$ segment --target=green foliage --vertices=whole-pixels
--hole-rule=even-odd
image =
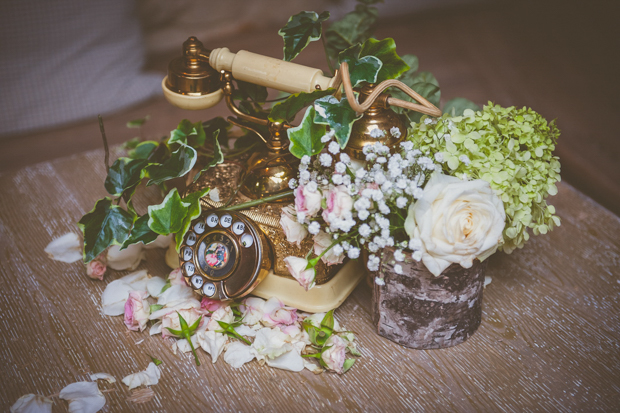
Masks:
[[[157,366],[159,366],[161,363],[162,365],[162,361],[154,357],[147,354],[150,358],[153,363]]]
[[[202,315],[189,327],[186,321],[179,312],[177,312],[181,329],[177,330],[167,327],[166,328],[170,333],[176,336],[184,338],[188,341],[195,359],[196,365],[199,366],[200,364],[193,344],[191,340],[191,337],[199,326],[202,319]]]
[[[133,224],[133,226],[127,238],[122,244],[120,249],[122,250],[126,248],[130,245],[135,244],[141,242],[145,245],[149,244],[155,241],[159,234],[155,232],[148,226],[149,216],[150,215],[146,214],[137,219]]]
[[[203,128],[205,132],[206,136],[213,136],[217,131],[217,140],[220,145],[227,148],[229,139],[228,133],[232,125],[222,117],[219,116],[203,123]]]
[[[186,119],[183,119],[179,124],[177,128],[171,132],[171,136],[167,144],[179,143],[183,145],[189,145],[195,148],[203,145],[205,141],[206,137],[202,122],[193,123]]]
[[[330,13],[326,11],[321,13],[320,15],[315,12],[303,11],[290,17],[286,25],[278,31],[278,34],[283,37],[284,43],[284,61],[292,61],[311,41],[315,41],[320,39],[322,32],[322,23],[330,17]]]
[[[153,152],[159,145],[159,143],[155,141],[146,141],[138,144],[132,148],[128,152],[128,157],[132,159],[148,159]]]
[[[179,231],[182,227],[189,208],[190,204],[182,201],[180,196],[176,188],[170,191],[161,204],[148,206],[148,217],[149,215],[148,225],[153,231],[161,235],[167,235]]]
[[[252,83],[236,80],[237,85],[237,89],[234,90],[235,94],[234,98],[237,99],[244,100],[248,99],[254,102],[259,103],[263,103],[267,100],[268,94],[266,87],[262,86]]]
[[[112,245],[121,245],[127,237],[134,221],[135,215],[123,209],[117,205],[113,205],[111,199],[107,197],[97,201],[93,209],[82,217],[78,223],[79,227],[83,233],[84,243],[83,260],[87,263],[93,260],[107,248]]]
[[[209,192],[209,188],[205,188],[203,189],[189,194],[181,201],[188,205],[186,214],[182,221],[180,229],[176,231],[175,238],[177,251],[179,249],[183,239],[185,235],[189,229],[192,220],[196,218],[201,215],[201,210],[200,199],[204,196]]]
[[[442,153],[444,162],[443,167],[445,173],[462,178],[473,179],[479,178],[487,181],[503,201],[506,214],[506,225],[503,235],[503,244],[499,247],[509,254],[516,248],[521,248],[529,238],[528,227],[535,235],[545,233],[561,223],[555,212],[555,207],[546,204],[546,197],[557,193],[556,182],[560,181],[560,161],[553,153],[559,133],[554,121],[548,122],[539,114],[528,108],[518,109],[514,107],[505,108],[489,103],[482,111],[464,110],[463,116],[452,117],[447,113],[435,121],[425,121],[412,125],[408,138],[423,151]]]
[[[316,114],[314,118],[314,123],[328,125],[335,134],[335,136],[341,148],[345,148],[351,133],[353,123],[363,115],[358,115],[350,106],[345,96],[339,101],[333,96],[327,96],[317,99],[314,103]]]
[[[369,7],[364,4],[358,4],[354,11],[347,14],[340,20],[335,22],[326,30],[325,35],[327,42],[327,50],[330,58],[335,60],[340,52],[350,47],[363,42],[370,38],[376,24],[378,13],[376,7]]]
[[[355,87],[364,82],[372,83],[376,83],[378,74],[382,66],[381,60],[374,56],[359,56],[362,49],[362,44],[357,44],[341,52],[338,57],[338,62],[340,63],[347,62],[349,66],[348,70],[352,85]]]
[[[241,323],[240,322],[236,322],[231,324],[218,320],[217,321],[218,323],[222,329],[222,330],[217,331],[224,334],[232,338],[235,338],[240,340],[249,345],[251,345],[251,343],[245,338],[239,334],[235,331],[234,327],[241,325]]]
[[[335,92],[334,88],[325,90],[316,90],[310,93],[304,92],[300,92],[295,94],[291,94],[287,99],[274,105],[269,115],[269,120],[273,122],[291,122],[299,111],[317,99],[331,94]]]
[[[298,127],[290,128],[287,131],[290,142],[289,151],[295,156],[300,159],[305,155],[312,156],[318,154],[323,148],[325,144],[321,142],[321,137],[325,135],[326,131],[326,126],[321,124],[317,124],[313,122],[316,114],[315,110],[313,106],[309,106],[306,111],[303,119],[301,123]]]
[[[129,128],[139,128],[143,126],[146,121],[150,119],[150,115],[148,115],[144,117],[144,118],[132,120],[127,122],[126,127]]]
[[[382,63],[381,67],[376,78],[376,84],[385,80],[398,78],[402,74],[410,70],[409,66],[396,52],[396,46],[394,40],[391,38],[387,38],[380,41],[369,37],[362,45],[360,53],[360,57],[373,56],[379,59]]]
[[[109,194],[118,197],[125,191],[138,185],[145,174],[144,168],[147,164],[147,161],[143,159],[133,159],[121,157],[114,162],[110,168],[107,176],[104,185]]]
[[[189,146],[181,144],[178,149],[171,154],[170,158],[161,164],[152,164],[146,167],[146,171],[151,179],[148,181],[147,186],[155,184],[160,184],[168,180],[184,176],[192,169],[197,159],[197,153],[195,149]]]
[[[221,148],[218,138],[218,133],[219,135],[220,130],[216,130],[212,136],[211,134],[213,149],[213,156],[199,172],[197,172],[193,179],[193,183],[199,178],[201,174],[210,168],[217,165],[222,163],[224,160],[224,155]]]
[[[442,111],[450,116],[462,116],[465,110],[468,109],[475,111],[479,111],[480,107],[476,104],[469,100],[461,97],[456,98],[452,99],[445,104]]]

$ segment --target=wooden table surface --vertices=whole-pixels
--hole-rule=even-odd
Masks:
[[[620,409],[620,219],[568,185],[560,184],[558,195],[551,200],[562,219],[562,226],[546,236],[534,237],[525,248],[510,255],[498,254],[492,257],[488,272],[494,281],[484,291],[483,320],[478,332],[463,344],[450,349],[423,351],[407,349],[374,334],[369,309],[370,289],[361,284],[335,314],[340,323],[357,334],[362,356],[346,375],[293,373],[260,366],[254,361],[236,370],[220,359],[214,366],[206,353],[198,351],[203,364],[195,367],[190,354],[173,355],[167,342],[157,336],[127,331],[122,317],[102,316],[100,298],[106,284],[125,273],[112,273],[102,282],[88,279],[80,262],[69,264],[50,260],[43,251],[51,240],[67,232],[78,231],[75,223],[104,193],[103,151],[94,151],[32,166],[0,177],[0,287],[0,411],[6,411],[23,393],[47,395],[58,393],[66,384],[87,379],[89,373],[106,372],[118,378],[116,384],[99,383],[100,390],[109,389],[105,411],[366,411],[610,411]],[[149,353],[163,360],[160,383],[152,387],[155,397],[143,405],[126,400],[132,394],[120,381],[125,375],[145,369]],[[165,276],[169,271],[164,262],[162,250],[151,250],[140,268],[147,268],[152,275]],[[66,411],[66,401],[54,398],[54,412]],[[143,199],[153,199],[155,192],[143,193]]]

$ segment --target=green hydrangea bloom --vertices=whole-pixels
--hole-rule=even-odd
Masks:
[[[418,123],[412,124],[407,138],[422,150],[437,154],[436,159],[442,162],[444,173],[456,176],[462,179],[482,179],[488,182],[505,204],[506,224],[500,249],[510,254],[515,248],[521,248],[529,238],[528,228],[532,229],[533,235],[544,234],[561,223],[553,206],[546,203],[546,197],[557,193],[556,182],[560,181],[560,159],[552,154],[560,132],[553,121],[549,123],[538,113],[528,108],[518,109],[514,107],[503,108],[490,102],[480,111],[465,110],[463,116],[451,117],[445,114],[439,119],[424,118]]]

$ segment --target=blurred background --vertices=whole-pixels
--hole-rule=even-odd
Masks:
[[[198,121],[229,115],[224,103],[206,111],[189,112],[170,106],[162,97],[161,82],[170,60],[180,55],[183,41],[195,34],[207,48],[228,47],[231,51],[246,50],[282,59],[283,42],[277,32],[293,14],[303,10],[330,11],[334,21],[355,8],[356,0],[237,0],[215,1],[193,0],[109,0],[105,2],[70,0],[3,0],[0,5],[0,174],[32,164],[102,147],[97,114],[103,114],[109,143],[117,145],[138,135],[155,140],[170,133],[182,118]],[[556,153],[561,157],[563,178],[620,216],[620,135],[615,128],[620,106],[618,72],[620,60],[620,2],[616,0],[521,0],[507,1],[451,0],[387,0],[380,4],[375,38],[394,37],[399,54],[417,54],[421,70],[432,72],[440,83],[442,103],[460,95],[482,105],[489,101],[505,106],[529,106],[550,120],[555,118],[562,133]],[[321,43],[313,42],[294,62],[327,69]],[[141,130],[126,128],[127,121],[151,116]]]

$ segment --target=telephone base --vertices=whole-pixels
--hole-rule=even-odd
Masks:
[[[340,306],[353,291],[359,283],[366,275],[358,260],[349,260],[331,280],[324,284],[317,285],[307,292],[296,280],[276,275],[271,271],[261,283],[253,290],[250,294],[266,299],[275,296],[287,305],[311,313],[325,312]]]

